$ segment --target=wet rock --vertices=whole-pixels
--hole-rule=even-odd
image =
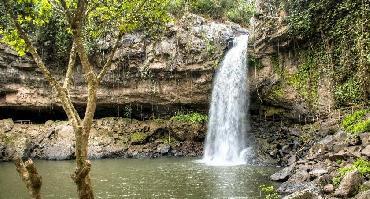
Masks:
[[[312,182],[304,182],[300,183],[287,181],[287,182],[282,183],[278,189],[277,190],[279,193],[284,194],[291,194],[295,192],[306,190],[315,190],[311,192],[319,192],[319,190],[317,186],[316,187],[316,183]]]
[[[283,181],[288,179],[288,178],[292,173],[292,171],[295,165],[290,165],[292,166],[286,167],[283,169],[270,176],[270,179],[274,181]]]
[[[171,146],[166,144],[160,144],[159,146],[158,144],[157,151],[158,152],[161,154],[168,154],[170,152]]]
[[[362,183],[362,178],[358,171],[354,171],[345,175],[340,184],[338,188],[335,192],[334,194],[335,196],[344,197],[349,197],[353,196],[358,192],[359,188]]]
[[[322,199],[322,197],[317,193],[310,191],[312,190],[307,189],[305,190],[294,192],[294,193],[283,198],[284,199]]]

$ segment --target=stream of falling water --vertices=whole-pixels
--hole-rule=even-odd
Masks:
[[[251,151],[246,142],[246,135],[249,125],[247,115],[249,103],[249,96],[247,78],[247,59],[246,54],[248,42],[248,35],[242,35],[235,38],[233,42],[233,47],[227,52],[221,65],[216,74],[213,86],[211,104],[209,114],[208,128],[203,159],[199,162],[214,166],[230,166],[243,164],[247,163]]]

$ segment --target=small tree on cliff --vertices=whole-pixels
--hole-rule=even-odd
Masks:
[[[111,0],[107,1],[95,0],[1,0],[0,12],[7,13],[0,17],[0,33],[1,41],[13,47],[21,56],[28,53],[32,56],[36,64],[57,95],[60,104],[63,108],[74,130],[76,139],[75,147],[76,163],[76,169],[72,176],[77,188],[79,198],[89,199],[94,197],[89,174],[91,165],[87,159],[88,155],[88,140],[96,108],[98,87],[104,76],[110,69],[115,52],[124,34],[136,30],[153,30],[169,20],[166,8],[167,0]],[[71,35],[72,41],[67,68],[64,81],[59,81],[52,73],[45,63],[35,47],[34,40],[35,34],[48,24],[50,18],[55,16],[63,18],[66,25],[66,32]],[[79,61],[82,68],[82,74],[87,85],[87,104],[83,119],[79,116],[69,94],[76,65],[76,61]],[[112,45],[112,48],[103,66],[99,69],[93,65],[90,59],[87,47],[91,41],[102,37],[107,34],[116,35],[116,39]],[[23,162],[17,161],[17,169],[33,198],[40,198],[41,177],[37,173],[32,161]]]

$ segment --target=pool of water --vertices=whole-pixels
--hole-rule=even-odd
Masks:
[[[230,167],[214,167],[196,163],[195,159],[185,158],[160,158],[158,159],[118,159],[96,160],[92,161],[92,171],[91,176],[94,188],[96,198],[188,198],[249,198],[251,199],[262,198],[258,187],[262,184],[269,183],[268,177],[277,169],[270,167],[254,166],[242,165]],[[35,161],[43,180],[42,193],[43,198],[76,198],[76,188],[69,176],[74,170],[75,166],[74,161]],[[0,163],[0,199],[9,199],[28,198],[25,186],[22,182],[16,171],[13,163]]]

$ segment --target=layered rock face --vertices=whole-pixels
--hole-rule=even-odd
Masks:
[[[307,60],[302,59],[307,55],[302,48],[308,41],[294,41],[289,34],[290,30],[287,21],[287,12],[280,1],[262,0],[256,1],[256,14],[251,23],[251,43],[250,54],[254,61],[252,70],[255,74],[256,78],[252,78],[253,84],[257,89],[258,95],[251,95],[258,98],[256,102],[261,101],[261,104],[271,106],[282,110],[278,115],[283,114],[291,118],[305,117],[312,121],[314,116],[331,114],[335,103],[333,92],[334,82],[329,72],[324,69],[317,66],[309,66],[314,69],[306,71],[303,69],[307,64]]]
[[[233,37],[247,31],[236,24],[230,23],[221,23],[210,21],[198,16],[190,14],[169,25],[163,36],[158,40],[151,40],[145,37],[144,33],[135,33],[126,35],[122,40],[119,48],[114,56],[114,61],[112,69],[104,78],[98,92],[98,109],[97,113],[106,111],[108,116],[122,116],[140,119],[146,119],[153,115],[158,116],[174,113],[182,109],[191,109],[199,111],[206,111],[208,104],[213,74],[228,47]],[[58,105],[58,100],[29,55],[19,58],[16,53],[4,45],[0,45],[0,109],[2,113],[0,117],[15,117],[7,113],[22,109],[37,110],[46,114],[53,111],[62,111]],[[84,80],[79,71],[81,67],[77,67],[74,77],[74,84],[71,94],[73,101],[78,107],[83,108],[87,97]],[[100,42],[91,57],[97,69],[101,68],[101,64],[110,50],[111,39],[107,38]],[[56,66],[50,63],[50,69],[57,79],[63,80],[64,66]]]

